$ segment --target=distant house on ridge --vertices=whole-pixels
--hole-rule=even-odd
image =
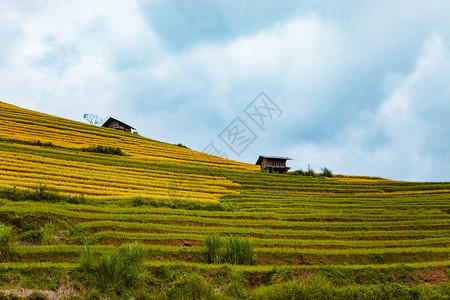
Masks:
[[[286,161],[288,160],[292,160],[291,158],[287,157],[265,156],[259,156],[258,161],[257,159],[256,165],[260,165],[262,170],[266,170],[270,173],[275,172],[281,173],[285,173],[291,168],[286,166]]]
[[[131,132],[131,129],[136,129],[114,118],[110,117],[102,126],[103,127],[107,127],[125,131],[126,132]]]

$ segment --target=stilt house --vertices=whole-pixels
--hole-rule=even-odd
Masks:
[[[271,173],[273,172],[284,173],[285,173],[291,168],[286,166],[286,161],[288,160],[292,160],[291,158],[287,157],[265,156],[259,156],[258,161],[257,159],[256,165],[260,165],[262,170],[266,170]]]
[[[103,127],[107,127],[125,131],[127,132],[131,132],[132,129],[136,129],[114,118],[110,117],[102,126]]]

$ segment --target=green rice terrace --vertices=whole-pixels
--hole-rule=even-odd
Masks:
[[[221,158],[145,138],[136,134],[72,121],[27,110],[0,101],[0,297],[13,299],[10,293],[20,297],[148,299],[448,299],[450,211],[450,182],[402,182],[373,177],[282,174],[261,172],[257,166]]]

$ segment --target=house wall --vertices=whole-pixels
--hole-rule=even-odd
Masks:
[[[127,132],[131,132],[131,128],[127,126],[125,126],[119,122],[117,121],[113,121],[107,126],[114,129],[116,129],[123,130]]]
[[[264,169],[268,167],[286,167],[286,160],[269,159],[265,158],[263,158],[261,164],[261,168]]]

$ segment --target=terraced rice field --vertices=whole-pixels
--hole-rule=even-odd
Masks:
[[[64,236],[58,245],[44,246],[20,243],[15,246],[15,255],[12,261],[0,263],[0,269],[18,269],[27,267],[71,269],[77,266],[83,241],[88,242],[99,254],[117,246],[139,240],[145,245],[147,267],[182,267],[200,270],[220,269],[224,266],[209,264],[205,252],[204,235],[218,233],[222,236],[243,236],[252,238],[257,254],[256,265],[232,267],[252,274],[272,272],[276,268],[293,271],[326,268],[349,271],[356,277],[369,267],[387,272],[398,270],[399,266],[408,268],[415,277],[430,269],[439,273],[440,283],[446,280],[446,271],[450,263],[448,246],[450,229],[450,183],[399,182],[379,178],[338,176],[330,178],[261,173],[256,166],[220,158],[144,138],[138,135],[79,123],[22,109],[0,102],[0,186],[28,189],[43,185],[62,194],[73,195],[84,195],[87,201],[80,204],[0,200],[0,220],[16,226],[19,236],[29,230],[36,229],[49,219],[58,222]],[[127,156],[121,156],[84,152],[80,148],[96,145],[119,147]],[[225,210],[215,210],[169,207],[174,200],[206,204],[220,204]],[[28,143],[38,140],[53,146],[39,146]],[[152,205],[151,200],[169,205]]]

